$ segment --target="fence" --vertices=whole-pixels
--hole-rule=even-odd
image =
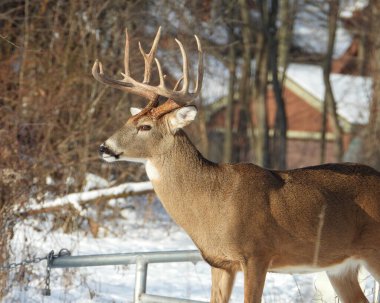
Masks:
[[[149,263],[191,262],[195,263],[203,260],[198,250],[187,250],[185,251],[174,251],[152,252],[145,252],[98,255],[76,256],[63,256],[58,258],[54,258],[51,262],[51,268],[85,267],[92,266],[123,265],[136,264],[135,286],[134,301],[136,303],[159,303],[163,302],[168,303],[204,303],[206,302],[184,299],[146,294],[147,272]]]

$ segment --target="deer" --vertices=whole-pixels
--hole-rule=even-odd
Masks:
[[[281,171],[267,169],[251,163],[223,164],[213,163],[202,156],[183,129],[195,120],[198,111],[194,103],[201,90],[203,78],[203,52],[199,38],[195,36],[198,55],[197,79],[193,91],[189,90],[189,60],[183,44],[176,39],[183,61],[182,75],[172,90],[167,86],[160,62],[155,56],[161,32],[161,26],[157,32],[150,51],[146,54],[139,41],[139,47],[145,66],[143,82],[136,81],[131,75],[129,67],[129,37],[126,29],[123,78],[118,80],[105,75],[101,62],[96,60],[91,71],[94,78],[104,84],[147,99],[147,105],[143,108],[131,108],[131,115],[125,124],[99,147],[100,157],[107,162],[128,161],[143,163],[154,190],[169,215],[191,238],[205,260],[211,267],[211,303],[223,303],[229,301],[237,271],[242,271],[244,279],[244,303],[257,303],[261,301],[267,272],[292,273],[304,273],[325,271],[338,297],[345,303],[368,302],[358,282],[358,269],[363,265],[379,283],[380,281],[380,173],[371,167],[354,163],[328,164]],[[151,84],[153,60],[157,67],[159,83],[155,85]]]

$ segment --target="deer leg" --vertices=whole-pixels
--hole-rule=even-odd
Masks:
[[[365,258],[365,261],[364,266],[367,270],[380,285],[380,254],[378,254],[367,258]],[[378,293],[377,296],[378,296],[377,299],[378,301],[380,298],[380,293]]]
[[[359,284],[358,279],[358,274],[359,266],[357,266],[352,268],[346,269],[339,272],[330,273],[332,272],[327,272],[328,277],[334,289],[338,296],[342,301],[344,303],[369,303],[365,296]]]
[[[212,280],[211,299],[211,303],[228,303],[229,299],[231,295],[235,277],[236,273],[235,272],[222,269],[214,267],[212,267]]]
[[[380,254],[379,254],[365,258],[365,262],[364,265],[367,270],[368,270],[378,283],[380,283]]]
[[[260,303],[261,301],[267,270],[269,265],[269,261],[263,260],[259,258],[252,257],[242,264],[242,267],[244,275],[244,303]]]

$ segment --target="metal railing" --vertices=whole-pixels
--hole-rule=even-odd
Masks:
[[[187,250],[185,251],[173,251],[151,252],[122,253],[116,254],[93,255],[77,256],[63,256],[52,260],[50,266],[54,268],[83,267],[94,266],[123,265],[136,264],[135,286],[134,299],[134,303],[159,303],[163,302],[168,303],[204,303],[206,302],[192,300],[168,297],[146,294],[147,275],[148,265],[150,263],[190,262],[195,263],[203,260],[198,250]]]

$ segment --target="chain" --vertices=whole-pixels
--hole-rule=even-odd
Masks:
[[[50,280],[51,264],[54,257],[54,251],[52,250],[47,256],[47,261],[46,274],[45,283],[45,287],[42,291],[43,296],[49,296],[51,295],[50,284]]]
[[[1,265],[0,267],[0,271],[5,271],[15,269],[18,267],[27,265],[32,264],[40,263],[42,261],[47,259],[47,255],[46,257],[36,257],[32,259],[27,259],[22,261],[18,263],[10,263],[6,265]]]
[[[40,262],[44,260],[47,260],[46,274],[45,283],[45,287],[42,291],[43,296],[49,296],[51,295],[50,284],[50,278],[51,266],[54,259],[57,258],[65,256],[70,256],[71,254],[70,250],[65,249],[61,249],[58,254],[54,254],[53,250],[49,252],[49,254],[45,257],[37,257],[30,259],[26,259],[20,262],[10,263],[6,265],[1,265],[0,267],[0,271],[3,271],[15,269],[18,267],[27,265],[31,264],[35,264]]]
[[[71,254],[69,250],[65,249],[61,249],[58,254],[54,254],[54,251],[51,251],[47,256],[43,257],[35,257],[31,259],[27,259],[23,260],[20,262],[9,263],[5,265],[0,265],[0,271],[6,271],[15,269],[22,266],[39,263],[44,260],[48,260],[48,259],[50,255],[51,260],[57,258],[65,256],[70,256]]]

